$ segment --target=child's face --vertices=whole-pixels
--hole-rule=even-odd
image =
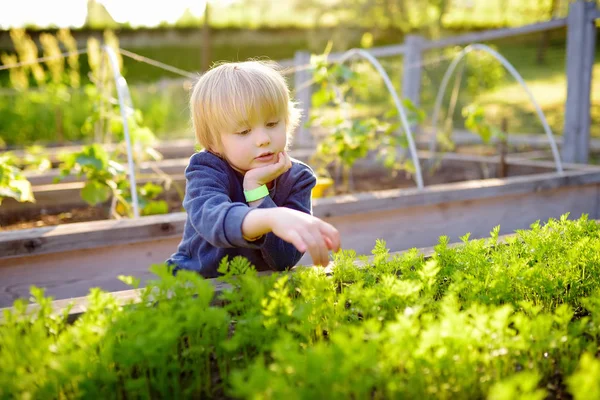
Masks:
[[[285,121],[284,117],[274,117],[261,121],[257,121],[254,126],[240,126],[232,132],[226,132],[221,134],[221,145],[218,151],[223,158],[235,169],[244,174],[251,169],[257,168],[276,163],[278,159],[278,153],[286,150],[287,140],[287,133]]]

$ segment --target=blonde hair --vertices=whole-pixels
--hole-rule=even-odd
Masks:
[[[281,117],[285,119],[288,138],[288,144],[292,133],[299,123],[300,113],[294,103],[290,100],[289,89],[282,75],[277,71],[274,63],[259,61],[247,61],[245,62],[227,63],[216,66],[201,76],[193,87],[190,100],[190,107],[194,132],[198,143],[206,149],[214,150],[215,146],[221,144],[220,135],[225,132],[231,132],[241,126],[252,126],[259,120],[264,121],[268,118]]]

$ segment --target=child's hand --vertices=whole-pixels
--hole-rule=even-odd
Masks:
[[[330,224],[314,216],[295,210],[283,207],[272,210],[269,220],[272,232],[277,236],[286,241],[293,244],[300,252],[309,252],[315,265],[327,266],[329,262],[329,250],[336,252],[340,249],[340,239],[338,230]]]
[[[251,190],[268,183],[272,181],[290,169],[292,165],[291,160],[287,152],[280,152],[277,156],[277,162],[266,166],[252,169],[245,173],[243,186],[245,190]]]

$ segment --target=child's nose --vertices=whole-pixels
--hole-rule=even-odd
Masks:
[[[258,147],[261,147],[270,144],[270,137],[268,133],[265,129],[259,129],[256,133],[256,143]]]

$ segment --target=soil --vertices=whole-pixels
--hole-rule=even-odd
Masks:
[[[6,231],[26,229],[48,226],[52,226],[80,222],[88,222],[92,221],[103,220],[107,218],[107,212],[105,208],[101,207],[82,207],[80,208],[73,208],[68,211],[58,212],[53,213],[51,212],[35,216],[25,215],[18,216],[0,226],[0,231]],[[177,212],[182,210],[181,201],[169,201],[169,212]]]
[[[45,214],[39,215],[39,218],[33,221],[25,216],[19,216],[17,220],[0,227],[0,231],[16,230],[25,229],[63,224],[90,221],[104,219],[106,214],[104,210],[94,207],[90,207],[86,208],[74,208],[67,212],[63,212],[56,214]]]

